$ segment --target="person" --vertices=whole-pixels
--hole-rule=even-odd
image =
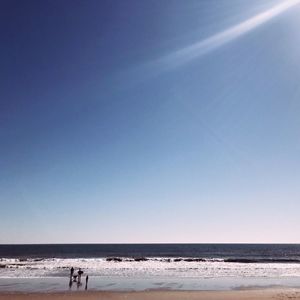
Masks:
[[[73,280],[74,268],[72,267],[71,266],[70,273],[69,288],[73,287],[72,286]]]
[[[84,272],[81,270],[81,269],[80,267],[78,273],[77,271],[78,277],[78,284],[82,283],[81,282],[81,277]]]
[[[88,285],[88,281],[89,277],[90,276],[86,275],[86,279],[85,290],[87,290]]]
[[[72,279],[74,272],[74,268],[72,266],[70,272],[70,276]]]

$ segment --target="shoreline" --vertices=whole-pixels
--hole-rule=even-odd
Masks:
[[[28,293],[20,292],[0,292],[0,300],[16,300],[39,299],[44,300],[49,299],[54,300],[67,299],[84,300],[82,299],[92,300],[101,299],[118,300],[122,299],[133,300],[141,300],[139,299],[148,300],[186,300],[190,299],[192,300],[196,299],[201,300],[246,300],[263,299],[267,300],[276,299],[280,300],[291,299],[300,299],[300,288],[295,288],[277,287],[279,288],[253,289],[222,291],[202,291],[162,290],[132,291],[76,291],[54,292],[32,292]]]
[[[164,291],[193,291],[197,292],[202,291],[237,291],[252,290],[283,289],[300,289],[300,277],[286,278],[275,278],[271,279],[261,278],[175,278],[156,277],[152,278],[140,278],[136,277],[130,278],[122,278],[118,276],[116,277],[90,277],[86,292],[85,287],[85,282],[79,286],[75,284],[70,286],[67,278],[56,277],[42,278],[0,278],[0,293],[56,293],[97,292],[125,292]]]

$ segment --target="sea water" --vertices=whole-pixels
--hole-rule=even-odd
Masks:
[[[89,289],[110,290],[178,289],[191,290],[220,290],[257,286],[287,286],[296,287],[300,286],[300,245],[296,245],[212,244],[113,244],[70,244],[68,245],[0,245],[0,290],[32,291],[65,290],[69,288],[68,283],[70,268],[74,266],[75,272],[80,268],[89,276]],[[82,288],[77,286],[72,288]]]

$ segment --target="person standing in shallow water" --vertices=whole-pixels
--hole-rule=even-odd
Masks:
[[[86,275],[86,279],[85,290],[87,290],[88,285],[88,281],[89,277],[90,276]]]
[[[78,284],[82,283],[81,282],[81,277],[84,272],[80,269],[82,268],[79,268],[78,275]]]
[[[70,275],[69,288],[73,287],[72,286],[73,279],[74,269],[72,266],[70,270]]]

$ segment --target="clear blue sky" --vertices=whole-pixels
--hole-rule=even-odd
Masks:
[[[0,243],[141,242],[300,242],[300,34],[300,5],[295,1],[194,0],[146,1],[135,0],[29,1],[1,0],[0,5],[0,29],[1,33],[0,56],[0,176],[1,226]]]

